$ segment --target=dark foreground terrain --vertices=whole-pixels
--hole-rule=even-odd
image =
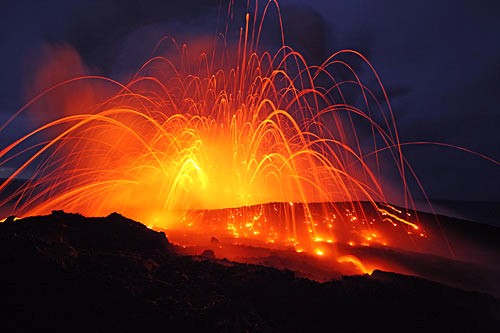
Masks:
[[[235,263],[206,256],[179,256],[164,234],[153,231],[138,223],[116,214],[103,218],[86,218],[79,215],[54,212],[50,215],[0,223],[0,263],[2,268],[0,276],[0,332],[44,330],[71,332],[171,330],[178,332],[334,332],[383,331],[420,332],[424,331],[451,332],[500,332],[500,299],[483,293],[464,291],[419,278],[378,271],[370,275],[344,277],[339,280],[322,283],[295,277],[292,271]]]

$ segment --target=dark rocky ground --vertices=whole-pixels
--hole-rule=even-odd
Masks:
[[[293,272],[254,265],[241,264],[205,257],[178,255],[163,233],[153,231],[138,223],[116,214],[103,218],[86,218],[79,215],[56,212],[50,215],[30,218],[0,224],[0,303],[0,332],[42,330],[75,332],[170,330],[183,332],[327,332],[390,331],[413,332],[431,331],[450,332],[500,332],[500,300],[487,294],[460,290],[423,279],[379,271],[363,276],[346,276],[341,279],[323,283],[295,277]]]

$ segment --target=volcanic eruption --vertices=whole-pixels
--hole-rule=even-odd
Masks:
[[[375,69],[362,54],[352,49],[335,52],[320,65],[309,65],[304,57],[286,44],[280,17],[281,46],[273,53],[260,44],[267,12],[281,10],[274,0],[259,9],[257,0],[254,12],[247,13],[234,41],[230,39],[232,8],[229,4],[225,34],[219,33],[211,40],[194,41],[194,52],[189,44],[179,45],[172,36],[160,39],[153,55],[126,84],[105,77],[84,75],[56,82],[30,101],[0,128],[3,132],[26,113],[38,126],[0,149],[0,167],[15,165],[15,170],[1,184],[3,214],[22,217],[62,210],[93,216],[106,216],[115,211],[158,230],[165,230],[170,239],[186,246],[207,242],[211,237],[228,243],[289,250],[327,258],[339,270],[347,261],[363,272],[370,272],[380,264],[364,265],[358,256],[359,247],[394,247],[415,251],[431,250],[441,255],[451,255],[445,239],[436,225],[430,238],[414,207],[408,179],[420,183],[403,155],[391,103]],[[368,70],[373,86],[367,86],[351,62]],[[399,184],[386,182],[381,174],[382,169],[398,175]],[[32,175],[21,186],[12,189],[15,179],[25,171]],[[388,192],[398,192],[402,207],[391,204]],[[52,66],[41,72],[50,75],[65,68]]]

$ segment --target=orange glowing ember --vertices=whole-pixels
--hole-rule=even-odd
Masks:
[[[354,245],[391,244],[394,232],[407,236],[408,231],[424,235],[416,218],[387,204],[386,185],[381,180],[379,168],[392,168],[400,175],[402,196],[410,209],[412,200],[406,186],[409,169],[402,154],[392,110],[383,87],[373,67],[360,53],[348,49],[335,53],[320,66],[308,66],[302,55],[284,45],[275,54],[259,51],[259,41],[265,14],[260,17],[256,9],[252,17],[248,13],[236,47],[226,46],[226,41],[218,35],[194,60],[188,45],[182,45],[175,56],[158,55],[149,60],[125,86],[105,77],[82,76],[56,84],[29,102],[17,115],[30,112],[53,98],[61,99],[60,90],[69,89],[76,98],[64,100],[60,115],[3,147],[0,153],[0,168],[18,163],[12,175],[0,185],[2,192],[23,172],[32,172],[31,179],[3,200],[2,206],[12,205],[10,213],[20,216],[42,214],[58,209],[92,215],[106,215],[115,211],[144,223],[152,228],[173,230],[186,234],[236,238],[293,247],[299,252],[304,251],[322,256],[336,256],[331,244],[340,243]],[[361,59],[377,83],[375,87],[367,87],[348,63],[349,58]],[[354,125],[362,121],[371,131],[372,142],[361,142]],[[351,104],[343,89],[356,87],[361,103]],[[363,273],[368,271],[354,256],[343,256],[338,262],[353,262]],[[165,38],[158,44],[157,53],[166,45],[178,47],[172,39]],[[337,78],[335,68],[347,70],[349,77]],[[369,209],[356,203],[361,201],[369,203]],[[95,89],[95,81],[106,90]],[[78,88],[86,93],[75,94]]]

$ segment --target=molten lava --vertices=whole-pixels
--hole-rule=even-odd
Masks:
[[[309,66],[303,56],[284,44],[275,54],[260,50],[259,41],[265,16],[255,10],[253,19],[248,13],[236,47],[230,47],[220,35],[193,61],[187,45],[178,46],[172,38],[165,38],[158,44],[156,56],[149,60],[127,84],[96,76],[79,76],[56,84],[33,99],[0,129],[4,130],[22,114],[34,114],[45,104],[63,108],[54,119],[32,116],[45,121],[36,128],[0,149],[0,167],[15,165],[15,170],[0,186],[5,194],[9,185],[22,173],[30,172],[31,178],[3,199],[2,205],[18,216],[42,214],[59,209],[91,215],[106,215],[115,211],[155,228],[165,230],[180,242],[195,243],[196,236],[226,238],[245,243],[271,244],[352,263],[363,272],[370,271],[355,256],[339,252],[332,244],[347,244],[351,246],[387,246],[396,242],[414,244],[413,238],[425,237],[417,218],[408,212],[412,203],[405,181],[412,173],[402,154],[392,110],[383,87],[373,67],[361,54],[349,49],[335,53],[320,66]],[[380,176],[380,168],[389,168],[400,175],[401,198],[407,203],[402,211],[387,204],[387,188]],[[375,87],[367,87],[348,62],[349,58],[363,61],[377,83]],[[356,125],[362,122],[369,129],[371,140],[358,136]],[[161,54],[161,50],[172,46],[180,49],[176,54]],[[60,92],[65,89],[78,98],[63,98]],[[356,102],[350,103],[353,87],[356,92]],[[336,76],[336,67],[348,75]]]

